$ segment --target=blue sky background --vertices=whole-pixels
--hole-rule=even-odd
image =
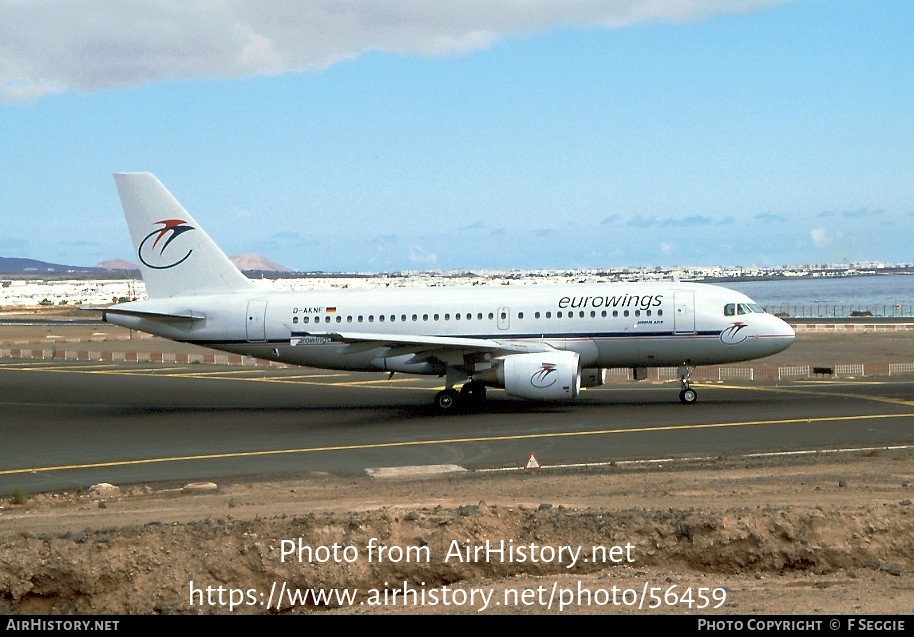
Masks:
[[[92,0],[83,2],[0,2],[0,255],[85,266],[116,257],[135,261],[111,172],[153,171],[229,255],[252,252],[296,270],[365,271],[703,265],[777,265],[850,261],[914,262],[914,3],[907,0],[666,0],[611,2],[359,2],[267,3]]]

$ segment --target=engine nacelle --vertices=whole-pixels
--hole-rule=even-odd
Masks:
[[[507,393],[514,396],[537,400],[563,400],[577,397],[581,383],[579,356],[575,351],[555,351],[542,353],[514,354],[504,357],[503,362],[499,369],[499,378]]]
[[[593,387],[605,385],[608,372],[607,368],[586,368],[581,371],[581,387]]]

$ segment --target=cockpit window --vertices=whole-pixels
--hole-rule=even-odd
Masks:
[[[756,303],[729,303],[724,306],[724,316],[733,316],[737,314],[741,315],[753,313],[764,313],[764,309]]]

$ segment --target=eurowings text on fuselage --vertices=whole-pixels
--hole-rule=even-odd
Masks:
[[[788,347],[795,340],[792,328],[741,293],[720,286],[681,282],[526,285],[347,290],[335,289],[295,292],[267,291],[257,288],[235,266],[155,176],[147,173],[121,173],[114,176],[150,298],[114,305],[104,310],[105,321],[164,337],[244,355],[298,365],[340,370],[401,372],[445,377],[445,388],[436,394],[435,405],[447,410],[462,402],[482,402],[488,387],[502,388],[510,395],[537,400],[575,399],[581,388],[603,384],[608,368],[679,367],[682,402],[693,403],[698,396],[689,379],[693,366],[737,362],[769,356]]]

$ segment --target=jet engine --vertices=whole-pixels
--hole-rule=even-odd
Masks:
[[[578,353],[570,351],[556,351],[552,352],[516,354],[505,356],[498,372],[498,379],[509,395],[538,400],[561,400],[574,398],[578,395],[581,384],[581,372]]]

